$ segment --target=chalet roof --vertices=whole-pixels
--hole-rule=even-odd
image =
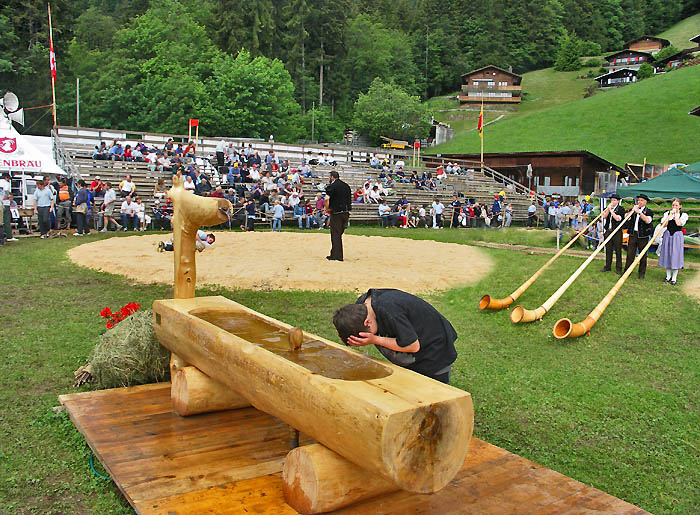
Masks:
[[[639,71],[627,68],[623,68],[618,70],[601,75],[602,76],[595,77],[594,81],[595,80],[597,81],[610,76],[615,76],[624,75],[624,72],[629,72],[637,76],[638,72]]]
[[[700,52],[700,46],[693,48],[680,50],[680,51],[663,59],[656,61],[654,65],[664,65],[668,63],[677,59],[692,58],[694,54]]]
[[[647,52],[636,51],[636,50],[625,49],[620,51],[619,51],[605,57],[606,60],[610,61],[614,58],[622,54],[629,54],[642,55],[650,57],[652,56],[652,54]]]
[[[494,69],[517,78],[522,79],[522,76],[501,68],[494,65],[488,65],[481,68],[462,74],[461,77],[469,76],[471,75],[487,69]]]
[[[689,112],[690,115],[699,116],[700,118],[700,105]]]
[[[623,45],[627,48],[634,43],[643,40],[652,40],[660,42],[662,45],[662,47],[670,46],[671,42],[665,39],[647,35],[642,35],[638,37],[631,40]]]
[[[700,44],[700,34],[697,35],[689,39],[689,41],[694,42]]]
[[[572,150],[570,151],[544,151],[516,152],[484,153],[484,159],[489,157],[498,158],[514,158],[523,157],[527,158],[542,157],[583,157],[595,161],[612,170],[623,172],[624,170],[619,166],[609,161],[586,150]],[[480,160],[480,154],[441,154],[444,159],[461,159],[466,160],[473,159]]]

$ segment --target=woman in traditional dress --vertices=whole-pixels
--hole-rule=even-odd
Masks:
[[[673,198],[671,210],[663,214],[662,223],[668,219],[668,223],[663,233],[662,242],[659,252],[659,266],[666,268],[666,279],[663,281],[675,286],[678,272],[684,265],[684,236],[682,230],[688,219],[688,213],[681,213],[681,203],[677,198]]]

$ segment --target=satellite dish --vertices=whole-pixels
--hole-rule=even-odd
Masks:
[[[19,100],[17,96],[13,92],[7,91],[3,97],[3,106],[6,113],[11,113],[16,111],[19,107]]]
[[[15,111],[7,114],[9,119],[18,123],[23,126],[24,126],[24,114],[23,109],[20,109]]]

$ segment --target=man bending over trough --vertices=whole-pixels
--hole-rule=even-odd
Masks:
[[[449,384],[452,363],[456,360],[457,354],[454,344],[458,336],[451,323],[427,302],[411,294],[396,289],[370,289],[353,304],[346,305],[336,311],[333,318],[333,323],[342,341],[348,345],[358,347],[373,344],[390,362],[444,383]]]

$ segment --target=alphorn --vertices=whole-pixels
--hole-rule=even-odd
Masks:
[[[583,229],[576,234],[574,238],[535,272],[532,276],[510,295],[501,299],[497,299],[493,298],[488,295],[484,295],[479,302],[479,310],[499,310],[508,307],[524,293],[547,268],[555,261],[572,245],[594,224],[595,224],[602,215],[601,213]]]
[[[585,334],[590,335],[590,330],[596,323],[609,304],[651,246],[666,226],[668,221],[667,220],[658,226],[654,234],[643,250],[638,255],[629,267],[618,280],[608,293],[586,318],[581,322],[574,324],[567,318],[563,318],[557,321],[553,328],[553,333],[555,337],[559,339],[580,337]]]
[[[534,310],[528,310],[519,305],[514,308],[510,315],[512,323],[531,322],[541,319],[552,307],[578,277],[583,271],[619,230],[621,230],[624,224],[632,215],[635,211],[631,210],[622,221],[606,238],[566,281],[560,287],[556,292],[539,307]]]

